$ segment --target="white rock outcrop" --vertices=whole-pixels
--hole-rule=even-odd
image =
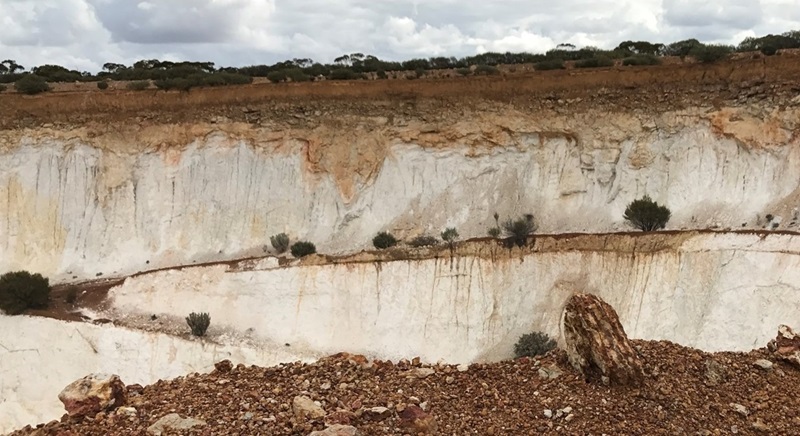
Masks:
[[[441,359],[453,363],[503,359],[512,355],[513,345],[522,334],[538,330],[560,338],[561,313],[568,298],[578,290],[593,293],[614,307],[628,336],[637,339],[664,339],[709,351],[746,350],[761,347],[774,336],[774,326],[794,320],[800,308],[800,254],[800,236],[747,233],[694,233],[643,235],[589,235],[565,237],[537,237],[536,250],[524,256],[495,245],[469,255],[422,260],[365,261],[357,256],[343,263],[281,267],[267,260],[246,270],[220,265],[162,271],[133,277],[110,291],[113,307],[123,312],[149,311],[179,316],[192,311],[208,311],[215,325],[242,331],[251,328],[255,336],[279,344],[288,343],[324,353],[348,352],[396,359],[418,356],[431,363]]]
[[[273,365],[282,362],[314,359],[313,353],[304,354],[296,348],[217,344],[213,342],[181,339],[170,335],[126,329],[107,324],[101,326],[76,322],[67,322],[37,317],[0,315],[0,359],[3,369],[0,374],[0,433],[5,433],[29,424],[33,425],[59,418],[65,411],[58,397],[63,387],[91,372],[117,374],[125,383],[147,385],[157,381],[199,372],[211,372],[216,362],[226,359],[245,364]]]
[[[56,280],[127,274],[156,267],[261,254],[271,235],[282,232],[315,242],[319,249],[327,253],[349,251],[367,245],[377,231],[389,229],[401,237],[438,233],[446,226],[457,226],[462,237],[484,235],[496,211],[506,218],[533,212],[542,232],[599,231],[626,228],[621,219],[626,203],[646,193],[673,210],[669,228],[741,227],[763,225],[766,213],[788,215],[800,202],[794,194],[800,184],[800,148],[790,144],[791,132],[779,129],[757,136],[763,126],[753,121],[749,131],[715,134],[701,115],[671,113],[649,120],[610,114],[607,126],[566,126],[561,119],[519,126],[499,143],[486,141],[482,146],[466,145],[458,139],[444,147],[426,148],[409,141],[392,141],[383,157],[367,169],[357,160],[333,168],[351,179],[345,184],[336,174],[310,169],[302,142],[289,140],[267,150],[264,145],[214,132],[181,147],[124,152],[124,143],[114,149],[98,148],[81,141],[23,137],[16,146],[0,153],[0,271],[23,268],[43,273]],[[783,147],[745,146],[737,134],[746,140],[765,137]]]

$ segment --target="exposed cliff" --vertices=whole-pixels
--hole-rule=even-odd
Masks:
[[[285,96],[271,110],[262,106],[233,110],[223,104],[176,113],[192,118],[168,123],[134,110],[130,119],[100,122],[105,115],[87,111],[89,119],[79,125],[62,122],[0,130],[0,270],[25,268],[62,278],[129,273],[148,268],[260,253],[270,234],[281,232],[312,240],[324,251],[339,252],[363,247],[378,230],[388,229],[403,237],[439,232],[444,226],[457,226],[464,236],[483,235],[495,210],[505,218],[533,211],[542,232],[601,231],[624,228],[621,217],[626,203],[646,193],[674,210],[670,228],[762,227],[765,213],[781,216],[783,228],[796,226],[800,164],[798,128],[800,102],[780,75],[771,83],[772,71],[763,66],[759,84],[730,81],[725,89],[708,69],[711,90],[672,84],[669,91],[654,97],[621,86],[596,88],[570,98],[532,92],[504,101],[450,97],[448,91],[460,81],[426,84],[445,88],[442,99],[387,97],[354,102],[347,98],[312,100],[304,107]],[[56,95],[19,101],[33,106],[65,98]],[[201,92],[172,98],[190,100],[209,96]],[[158,102],[172,95],[160,93],[153,96]],[[132,111],[123,98],[120,112]]]
[[[168,379],[196,372],[206,372],[213,369],[213,364],[226,358],[239,363],[270,365],[312,356],[297,355],[294,350],[238,340],[236,344],[219,342],[225,335],[218,336],[218,342],[189,340],[161,333],[76,322],[72,323],[37,317],[11,317],[0,315],[0,352],[3,368],[0,375],[0,434],[26,425],[57,419],[63,414],[63,406],[57,397],[60,390],[73,380],[85,376],[87,371],[114,373],[120,375],[125,383],[151,384],[161,379]]]
[[[791,323],[800,307],[800,256],[800,239],[795,235],[700,233],[663,233],[650,235],[581,235],[537,238],[534,249],[510,251],[488,240],[463,245],[452,257],[447,249],[406,260],[363,254],[331,262],[320,259],[304,259],[300,266],[280,267],[275,259],[161,271],[130,278],[109,292],[114,307],[123,312],[164,313],[180,316],[196,310],[208,310],[215,323],[240,331],[251,329],[254,335],[275,343],[288,343],[327,354],[344,350],[394,359],[417,355],[428,361],[466,362],[508,358],[518,337],[531,331],[543,331],[560,338],[560,318],[565,301],[575,292],[591,292],[615,306],[626,332],[633,338],[668,340],[709,351],[748,350],[765,345],[780,323]]]

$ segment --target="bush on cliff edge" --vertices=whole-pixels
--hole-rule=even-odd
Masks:
[[[299,241],[292,245],[290,250],[293,257],[300,258],[316,253],[316,248],[314,244],[310,242],[304,241]]]
[[[669,220],[671,216],[671,212],[666,206],[662,206],[652,200],[649,196],[645,195],[643,198],[635,200],[628,205],[624,213],[624,219],[628,221],[635,227],[643,231],[652,231],[665,228],[666,224]]]
[[[47,307],[49,300],[50,291],[49,280],[40,274],[31,274],[26,271],[18,271],[4,274],[0,277],[0,307],[7,315],[16,315],[21,313],[30,308],[38,309]]]
[[[388,232],[379,232],[373,239],[373,246],[378,249],[384,249],[389,248],[395,246],[398,242],[396,238],[392,234]]]

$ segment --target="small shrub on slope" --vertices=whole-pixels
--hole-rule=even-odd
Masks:
[[[547,60],[539,62],[535,64],[535,70],[539,71],[554,70],[561,69],[565,69],[564,61],[560,59],[554,59],[552,60]]]
[[[628,221],[635,227],[643,231],[652,231],[665,228],[666,223],[668,222],[671,216],[670,210],[665,206],[661,206],[656,202],[652,201],[650,197],[646,195],[643,198],[635,200],[628,205],[623,215],[624,219]]]
[[[186,316],[186,321],[190,328],[193,335],[199,337],[204,336],[207,330],[210,325],[210,317],[208,313],[200,313],[200,314],[192,312],[187,318]]]
[[[0,278],[0,307],[7,315],[16,315],[21,313],[30,308],[46,308],[49,302],[50,288],[48,279],[39,274],[31,274],[26,271],[19,271],[3,274]]]
[[[308,255],[316,253],[316,248],[314,244],[306,241],[299,241],[291,246],[291,253],[293,257],[297,258],[301,258]]]
[[[27,74],[15,82],[15,88],[18,92],[30,95],[33,95],[48,91],[51,89],[44,78],[33,74]]]
[[[105,90],[108,89],[109,85],[108,82],[104,81],[98,81],[96,87],[101,90]]]
[[[503,225],[503,229],[511,244],[521,247],[527,243],[527,237],[537,229],[534,222],[534,218],[532,214],[528,214],[523,217],[516,220],[507,220]]]
[[[272,246],[278,254],[282,254],[288,250],[290,241],[289,237],[285,233],[281,233],[270,237],[270,241]]]
[[[455,241],[459,235],[456,229],[451,227],[446,229],[442,232],[441,236],[444,241],[448,243],[449,247],[452,249],[454,245]]]
[[[575,62],[575,68],[589,68],[610,67],[614,65],[614,61],[608,57],[602,56],[595,57],[581,60]]]
[[[526,357],[531,357],[543,355],[556,347],[557,343],[546,334],[541,332],[535,332],[522,335],[514,347],[515,358]]]
[[[397,240],[391,233],[385,232],[379,232],[373,239],[373,244],[375,248],[380,249],[385,249],[393,246],[397,244]]]

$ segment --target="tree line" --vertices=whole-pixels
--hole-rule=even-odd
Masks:
[[[187,89],[193,86],[213,86],[250,83],[254,77],[265,77],[274,82],[291,81],[295,82],[315,80],[322,78],[330,80],[348,80],[366,78],[369,73],[378,78],[387,78],[387,72],[403,72],[414,71],[419,78],[428,70],[453,69],[464,75],[498,72],[493,68],[499,65],[532,64],[540,70],[563,68],[566,61],[575,61],[577,67],[612,66],[613,60],[623,59],[623,65],[646,65],[660,63],[660,58],[665,56],[694,57],[703,62],[714,62],[734,52],[759,51],[766,55],[774,55],[780,49],[800,48],[800,31],[790,31],[782,34],[746,38],[737,46],[705,44],[694,38],[665,44],[642,41],[624,41],[612,50],[604,50],[594,47],[578,48],[571,44],[560,44],[555,48],[544,53],[510,52],[488,52],[472,56],[415,58],[404,61],[389,61],[361,53],[345,54],[334,59],[332,63],[322,63],[306,58],[296,58],[269,65],[264,64],[239,67],[217,67],[214,62],[176,62],[153,59],[138,61],[131,65],[107,62],[98,73],[83,72],[49,64],[34,67],[27,71],[25,67],[10,59],[0,62],[0,83],[13,83],[27,75],[35,75],[47,82],[91,82],[112,80],[133,81],[153,81],[156,87],[164,89]]]

